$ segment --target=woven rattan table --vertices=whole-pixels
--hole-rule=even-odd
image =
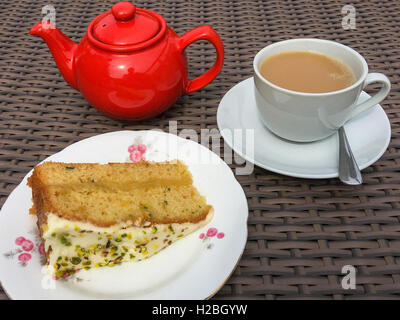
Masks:
[[[219,101],[229,88],[252,75],[252,59],[257,51],[269,43],[296,37],[315,37],[337,41],[355,48],[366,58],[371,71],[385,73],[392,82],[391,94],[382,104],[391,122],[392,138],[388,149],[380,160],[363,171],[365,184],[355,187],[342,185],[337,179],[311,180],[287,177],[258,168],[250,175],[237,177],[246,193],[250,210],[248,224],[249,234],[246,249],[234,273],[214,298],[255,299],[301,299],[314,298],[325,299],[400,298],[400,21],[400,1],[350,1],[356,10],[356,29],[343,30],[341,8],[348,3],[340,1],[301,0],[297,1],[231,1],[209,0],[173,1],[136,1],[135,5],[156,11],[163,15],[169,25],[179,34],[203,24],[211,24],[221,36],[226,50],[225,66],[217,79],[204,89],[183,97],[167,112],[153,120],[128,124],[107,118],[88,105],[81,95],[69,87],[62,78],[44,41],[28,35],[29,28],[42,18],[41,9],[45,4],[52,3],[57,11],[57,24],[72,40],[79,42],[89,22],[100,13],[109,10],[114,1],[79,0],[75,1],[12,1],[0,0],[0,167],[0,200],[1,206],[12,190],[36,163],[77,141],[97,134],[124,129],[132,130],[158,128],[167,129],[170,120],[178,120],[178,129],[190,128],[199,131],[203,128],[216,128],[216,113]],[[200,42],[190,47],[188,53],[192,77],[204,72],[214,60],[214,49],[207,43]],[[347,263],[358,268],[356,290],[343,290],[341,284],[341,267]],[[6,299],[5,293],[0,289],[0,297]]]

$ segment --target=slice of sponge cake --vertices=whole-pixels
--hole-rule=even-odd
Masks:
[[[106,266],[113,266],[124,261],[138,261],[149,257],[179,239],[205,225],[212,219],[213,210],[193,185],[192,176],[185,164],[180,161],[157,163],[143,161],[138,163],[87,164],[46,162],[34,168],[34,172],[28,180],[28,184],[32,189],[33,201],[34,205],[32,211],[37,214],[39,227],[45,246],[47,261],[57,276],[64,277],[74,273],[79,269]]]

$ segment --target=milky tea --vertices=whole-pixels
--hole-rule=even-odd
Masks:
[[[309,51],[288,51],[273,55],[267,58],[261,63],[260,72],[263,77],[279,87],[295,91],[309,93],[323,93],[340,90],[352,85],[356,80],[353,71],[346,65],[342,62],[334,58],[327,55]]]

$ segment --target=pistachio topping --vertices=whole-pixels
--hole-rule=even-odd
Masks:
[[[61,234],[59,237],[59,239],[61,243],[62,244],[66,246],[71,246],[71,243],[66,236],[68,234]]]
[[[131,226],[123,225],[117,228],[115,227],[105,229],[93,227],[87,224],[68,221],[60,218],[56,227],[48,216],[49,224],[49,230],[44,234],[46,250],[51,247],[50,263],[53,267],[57,277],[61,278],[65,278],[79,270],[89,270],[93,268],[108,266],[112,267],[120,264],[126,261],[139,261],[144,260],[157,253],[166,246],[171,244],[178,239],[199,228],[196,224],[152,224],[150,222],[149,226]]]

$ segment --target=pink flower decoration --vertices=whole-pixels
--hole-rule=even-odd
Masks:
[[[205,235],[204,233],[201,233],[199,236],[200,239],[203,239]]]
[[[24,242],[22,241],[25,241],[25,238],[21,236],[21,237],[16,238],[15,243],[16,245],[20,245]]]
[[[44,243],[43,242],[39,245],[38,250],[38,252],[42,255],[46,254],[45,253]]]
[[[21,246],[24,251],[30,251],[32,250],[34,246],[33,242],[27,239],[26,239],[22,242]]]
[[[146,149],[146,145],[142,144],[140,144],[137,146],[137,150],[143,154],[145,153],[147,148]]]
[[[209,228],[207,232],[207,237],[213,237],[217,234],[218,230],[215,228]]]
[[[132,144],[134,145],[129,146],[128,148],[128,152],[131,153],[134,151],[138,150],[138,145]]]
[[[222,232],[221,232],[217,234],[217,238],[220,239],[224,238],[225,234]]]
[[[134,163],[140,162],[142,159],[142,155],[139,150],[134,150],[134,151],[130,153],[130,160]]]
[[[142,144],[137,144],[139,145],[134,144],[128,147],[128,151],[130,154],[129,159],[134,163],[140,162],[141,161],[146,159],[143,156],[146,151],[147,148],[146,145]]]
[[[18,260],[24,263],[28,262],[31,258],[31,254],[27,253],[22,253],[18,256]]]

